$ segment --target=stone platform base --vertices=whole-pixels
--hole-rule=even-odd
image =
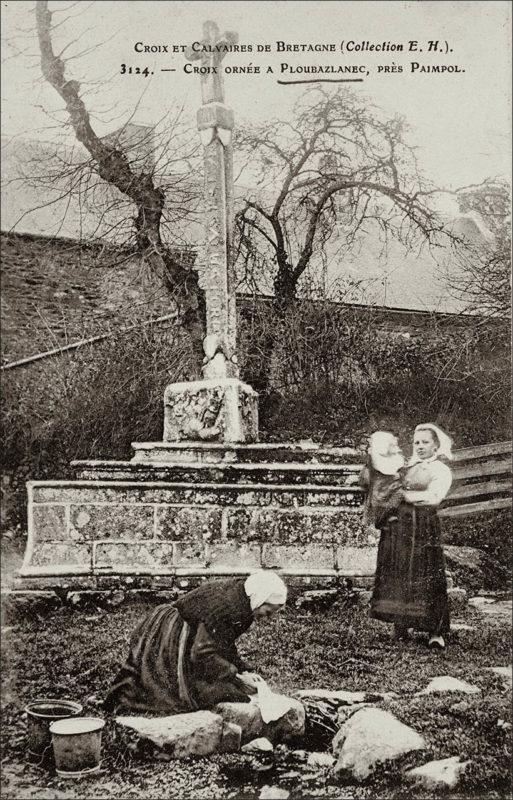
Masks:
[[[69,589],[90,578],[97,587],[97,579],[107,576],[146,576],[152,585],[167,577],[246,574],[259,568],[274,568],[285,574],[326,577],[374,575],[377,541],[361,527],[362,491],[356,484],[359,468],[355,463],[336,463],[331,451],[308,447],[302,463],[276,461],[280,447],[268,450],[267,461],[212,462],[211,456],[193,463],[187,459],[175,461],[140,457],[145,448],[130,462],[77,462],[78,480],[28,482],[28,545],[19,577],[34,587],[48,588],[48,579],[68,578]],[[162,442],[152,448],[167,451]],[[223,455],[235,452],[223,447]]]

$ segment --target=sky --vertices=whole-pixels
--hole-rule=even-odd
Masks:
[[[280,63],[291,67],[310,66],[363,65],[369,72],[362,83],[354,83],[352,87],[389,112],[403,114],[411,125],[410,136],[424,170],[437,184],[453,188],[510,172],[511,103],[510,98],[510,3],[478,0],[449,2],[387,0],[363,2],[344,0],[328,2],[189,1],[74,2],[50,2],[57,27],[54,40],[56,50],[68,45],[64,57],[81,53],[66,64],[69,75],[84,82],[85,98],[100,135],[113,130],[136,109],[135,120],[150,123],[158,121],[169,108],[183,103],[192,119],[201,100],[199,76],[184,73],[184,53],[137,53],[134,47],[182,46],[201,40],[203,21],[214,18],[222,32],[233,29],[239,36],[239,44],[252,45],[252,52],[227,54],[222,66],[260,66],[260,74],[225,74],[226,101],[235,111],[236,122],[260,121],[288,114],[305,85],[279,85],[278,80],[306,79],[307,74],[280,71]],[[2,133],[52,139],[48,115],[62,108],[58,95],[41,79],[34,27],[33,1],[2,1]],[[404,43],[404,52],[339,52],[349,42]],[[277,41],[288,44],[333,44],[336,52],[277,52]],[[411,73],[413,61],[423,65],[459,66],[465,72],[440,74]],[[155,72],[149,77],[121,74],[121,64]],[[452,52],[427,53],[428,41],[446,42]],[[407,52],[408,41],[417,41],[422,53]],[[271,52],[257,52],[257,45],[271,45]],[[393,65],[404,71],[391,73]]]

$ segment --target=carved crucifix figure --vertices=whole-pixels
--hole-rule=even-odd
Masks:
[[[214,102],[224,103],[224,91],[221,62],[229,50],[231,45],[236,44],[239,36],[233,32],[225,32],[224,37],[219,37],[219,29],[216,23],[212,21],[206,21],[203,26],[203,39],[195,49],[191,47],[187,48],[185,55],[188,61],[201,60],[201,70],[200,75],[203,104]]]

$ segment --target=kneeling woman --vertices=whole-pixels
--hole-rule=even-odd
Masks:
[[[261,571],[244,578],[234,578],[207,582],[172,603],[158,606],[138,625],[131,638],[129,654],[104,703],[106,711],[134,711],[170,714],[208,708],[222,701],[249,702],[251,694],[255,693],[259,676],[251,673],[239,657],[235,644],[236,639],[250,627],[254,619],[265,618],[282,608],[286,601],[287,589],[280,577],[274,573]]]
[[[381,533],[373,595],[371,603],[371,616],[395,624],[396,638],[407,638],[409,627],[429,633],[429,647],[443,649],[445,645],[444,635],[449,631],[449,616],[446,575],[440,523],[437,509],[450,490],[452,479],[451,470],[440,458],[451,459],[451,439],[435,425],[428,423],[417,426],[414,433],[413,456],[402,476],[402,501],[397,508],[388,510],[376,524]]]

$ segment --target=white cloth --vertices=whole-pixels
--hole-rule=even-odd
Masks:
[[[257,692],[256,701],[259,707],[262,718],[265,724],[279,719],[285,715],[293,705],[291,699],[283,695],[274,693],[263,679],[257,683]]]
[[[275,605],[280,605],[285,604],[287,597],[287,587],[281,578],[275,572],[262,570],[250,575],[245,582],[244,586],[246,594],[249,598],[252,611],[256,609],[265,603],[269,603]]]
[[[453,459],[452,452],[452,441],[450,437],[437,426],[431,423],[424,423],[417,425],[414,433],[426,429],[432,431],[436,436],[440,445],[437,451],[437,456],[443,456],[449,460]],[[416,460],[419,460],[418,457],[413,457],[411,463],[416,463]]]
[[[404,459],[402,453],[399,451],[397,439],[392,433],[385,431],[377,431],[370,436],[369,441],[369,453],[372,465],[379,473],[386,475],[395,475],[404,465]]]
[[[452,485],[452,474],[450,468],[435,456],[429,459],[420,460],[410,465],[405,477],[405,489],[407,493],[407,501],[417,505],[438,506],[447,495]],[[420,487],[410,489],[410,485]]]

